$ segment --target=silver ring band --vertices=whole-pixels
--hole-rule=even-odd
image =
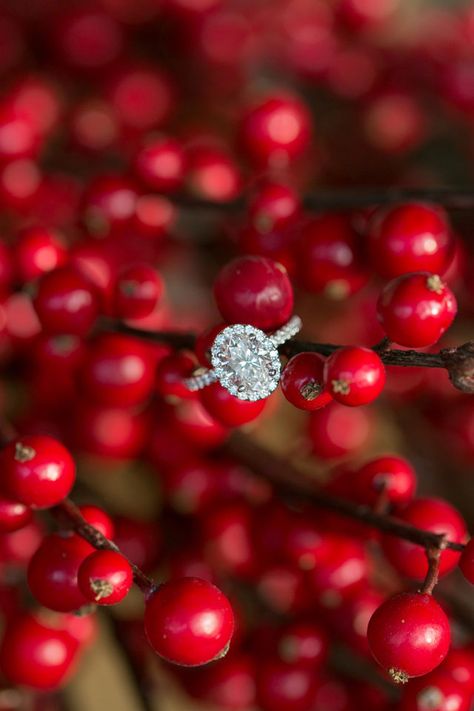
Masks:
[[[197,391],[215,382],[220,382],[230,393],[243,400],[258,400],[268,396],[278,385],[281,368],[281,364],[277,348],[297,334],[302,326],[302,320],[295,314],[286,324],[269,336],[253,326],[238,324],[226,327],[217,336],[211,349],[211,360],[213,368],[199,372],[183,382],[190,391]]]

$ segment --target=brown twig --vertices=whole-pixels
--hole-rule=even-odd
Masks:
[[[76,533],[98,550],[108,550],[116,552],[120,552],[116,544],[108,539],[97,529],[86,521],[78,508],[71,499],[66,499],[53,509],[53,512],[56,517],[65,520]],[[143,593],[147,596],[156,589],[157,584],[150,578],[136,565],[129,561],[131,567],[133,572],[134,581]]]
[[[368,506],[355,503],[314,489],[313,484],[291,463],[284,461],[267,449],[240,432],[234,432],[230,438],[228,448],[234,456],[258,474],[269,480],[273,484],[276,491],[285,497],[294,498],[302,498],[318,507],[330,510],[366,524],[383,532],[409,541],[427,549],[438,549],[447,548],[457,551],[464,550],[464,544],[447,540],[444,535],[426,531],[406,523],[393,516],[376,513]]]
[[[446,368],[453,385],[464,392],[474,392],[474,341],[468,342],[454,348],[444,348],[435,353],[427,353],[414,350],[403,350],[390,347],[390,341],[385,338],[373,346],[373,350],[377,352],[385,365],[407,367]],[[107,331],[118,332],[134,336],[141,339],[153,342],[169,344],[172,348],[181,349],[193,349],[196,341],[196,335],[188,332],[150,331],[129,326],[120,321],[103,320],[100,327]],[[304,352],[315,352],[327,357],[344,346],[335,344],[319,343],[292,339],[279,347],[280,353],[288,357]]]
[[[426,550],[426,555],[428,562],[428,570],[420,592],[431,595],[438,581],[439,575],[439,569],[441,552],[444,547],[444,539],[442,545],[435,547],[428,547]]]

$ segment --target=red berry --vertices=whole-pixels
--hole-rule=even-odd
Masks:
[[[81,505],[79,508],[80,512],[86,521],[108,539],[114,539],[114,525],[110,517],[99,507],[91,505]]]
[[[249,109],[242,118],[240,129],[240,142],[249,159],[255,167],[271,166],[285,166],[291,161],[301,156],[309,147],[311,139],[311,119],[308,109],[299,98],[282,95],[274,95],[264,99]]]
[[[263,412],[267,399],[262,399],[254,402],[241,400],[230,394],[223,386],[218,383],[214,383],[203,389],[200,396],[201,401],[212,417],[227,427],[238,427],[254,420]]]
[[[459,565],[464,576],[470,583],[474,584],[474,539],[471,539],[467,544],[461,556],[460,560]]]
[[[389,282],[383,290],[378,300],[378,311],[379,319],[389,339],[401,345],[416,348],[428,346],[437,342],[453,321],[457,311],[457,305],[455,297],[449,288],[437,275],[426,272],[420,272],[411,274],[405,274]]]
[[[83,391],[91,400],[103,405],[122,407],[128,407],[143,403],[151,395],[154,383],[154,364],[150,348],[140,340],[119,334],[103,334],[97,338],[90,348],[82,365],[80,375]]]
[[[114,302],[115,312],[119,318],[128,319],[142,318],[150,315],[155,309],[163,293],[163,283],[157,271],[145,263],[124,268],[117,279],[115,286]]]
[[[63,536],[56,534],[51,534],[43,539],[42,543],[30,560],[28,567],[28,584],[32,594],[40,604],[58,612],[71,612],[79,609],[89,602],[78,586],[78,570],[85,558],[93,552],[93,548],[81,538],[75,535]]]
[[[215,448],[224,442],[228,433],[228,429],[224,427],[222,423],[217,420],[210,415],[202,404],[199,399],[195,399],[181,402],[173,409],[171,421],[178,431],[184,441],[185,445],[189,444],[203,450]]]
[[[124,556],[114,551],[100,550],[88,556],[82,563],[78,572],[78,582],[80,590],[87,599],[100,605],[111,605],[116,604],[126,597],[133,584],[133,574],[130,564]]]
[[[101,457],[118,460],[135,458],[140,452],[145,444],[148,432],[148,419],[146,413],[137,412],[121,407],[109,407],[83,402],[76,406],[71,426],[71,434],[75,446],[81,451]]]
[[[135,159],[135,172],[144,185],[150,189],[165,193],[177,191],[184,182],[186,162],[184,152],[179,142],[171,137],[160,136],[147,142],[139,151]]]
[[[472,693],[443,671],[443,666],[427,676],[410,683],[404,692],[398,707],[400,711],[447,711],[468,711],[471,707]]]
[[[285,184],[273,181],[267,181],[259,185],[255,194],[249,202],[248,209],[248,214],[252,227],[260,233],[267,233],[277,228],[281,228],[293,220],[300,213],[300,199],[297,191]]]
[[[448,655],[439,669],[439,673],[443,673],[452,678],[459,687],[464,687],[471,695],[474,691],[474,651],[470,646],[451,649]]]
[[[448,654],[450,643],[450,630],[449,621],[443,610],[431,595],[420,593],[401,593],[386,600],[375,612],[370,620],[368,628],[368,640],[371,651],[377,661],[390,675],[394,681],[404,683],[411,677],[421,676],[428,673],[437,667]]]
[[[303,665],[287,664],[277,659],[270,659],[264,661],[257,673],[257,694],[258,706],[264,711],[310,711],[314,700],[317,682],[317,678],[312,669]]]
[[[417,498],[397,512],[397,517],[406,523],[434,533],[445,534],[447,539],[459,543],[463,543],[466,536],[466,529],[465,524],[461,516],[455,508],[443,500],[434,498]],[[419,580],[423,580],[427,572],[428,566],[424,549],[418,545],[402,539],[387,535],[382,538],[383,552],[398,572],[405,576]],[[441,552],[439,571],[441,576],[452,570],[458,563],[460,556],[459,552],[447,549]]]
[[[225,148],[215,145],[198,144],[188,148],[187,155],[187,181],[188,187],[193,194],[200,199],[221,202],[231,201],[239,195],[242,185],[242,180],[236,160],[229,154]]]
[[[149,642],[158,655],[171,662],[185,666],[199,666],[224,656],[228,649],[234,630],[234,616],[229,602],[220,590],[213,585],[197,578],[183,578],[170,581],[159,587],[147,600],[144,619],[145,629]]]
[[[312,413],[309,422],[309,434],[312,450],[316,456],[322,459],[333,459],[351,454],[363,448],[372,437],[374,428],[373,419],[370,410],[361,408],[355,409],[349,409],[345,406],[338,403],[332,402],[327,407]]]
[[[127,64],[120,68],[112,79],[108,92],[108,96],[112,105],[125,127],[135,130],[144,130],[155,129],[162,124],[172,110],[174,101],[172,88],[168,78],[155,63],[151,65],[145,64]]]
[[[229,323],[240,323],[249,324],[267,331],[276,329],[286,323],[292,315],[293,307],[293,290],[285,268],[281,265],[267,258],[254,256],[248,256],[235,259],[226,265],[219,273],[214,284],[214,294],[217,306],[224,319]]]
[[[73,669],[74,660],[77,649],[77,644],[67,631],[50,626],[39,617],[35,617],[31,614],[24,614],[9,621],[6,628],[0,647],[0,667],[2,672],[12,684],[29,687],[33,689],[42,690],[56,689],[66,681]]]
[[[9,533],[23,528],[32,519],[32,512],[30,508],[24,504],[10,499],[0,494],[0,533]]]
[[[177,352],[163,358],[157,367],[155,383],[158,394],[165,398],[195,399],[196,393],[188,389],[184,382],[186,378],[190,377],[197,367],[196,361],[192,354],[184,352]]]
[[[374,217],[371,228],[369,243],[370,257],[375,268],[380,275],[387,278],[392,278],[411,272],[426,271],[436,274],[443,274],[449,266],[454,256],[455,246],[454,237],[448,222],[448,218],[441,207],[420,203],[412,203],[393,207]]]
[[[4,484],[11,496],[24,504],[38,508],[48,508],[61,502],[69,493],[73,486],[75,479],[75,467],[73,459],[67,449],[59,442],[53,438],[40,435],[27,435],[16,439],[8,444],[0,454],[0,459]]]
[[[354,473],[354,492],[358,500],[369,505],[375,504],[383,492],[390,504],[401,505],[409,503],[414,496],[417,482],[415,471],[406,459],[396,456],[382,456],[368,462]]]
[[[287,624],[277,632],[276,649],[279,658],[286,663],[307,667],[313,670],[319,669],[325,663],[328,653],[329,645],[329,641],[326,633],[321,626],[311,621],[295,621]]]
[[[334,399],[345,405],[352,406],[358,406],[368,404],[377,398],[382,391],[385,383],[385,370],[381,359],[372,349],[360,347],[344,347],[335,351],[327,360],[324,367],[324,379],[328,390]]]
[[[256,691],[255,676],[255,663],[254,658],[240,653],[228,656],[217,664],[210,665],[205,669],[199,671],[199,688],[193,690],[198,698],[215,708],[230,711],[244,711],[255,707],[256,703],[255,696]]]
[[[368,272],[362,260],[359,238],[349,218],[339,214],[325,214],[310,220],[302,227],[297,250],[297,274],[298,282],[303,288],[312,293],[322,293],[335,299],[343,299],[360,290],[368,280]]]
[[[31,227],[22,231],[18,236],[14,252],[18,277],[22,282],[27,283],[60,266],[66,261],[67,252],[58,235],[50,229]]]
[[[252,578],[258,565],[258,561],[252,539],[252,530],[253,520],[252,511],[246,502],[235,500],[228,503],[219,505],[204,514],[202,521],[203,540],[208,560],[214,569],[220,573],[241,578]]]
[[[80,336],[86,335],[94,324],[98,315],[98,307],[97,296],[86,279],[74,270],[66,267],[46,273],[40,280],[34,302],[35,309],[44,330],[50,334],[72,334]]]
[[[315,597],[315,602],[323,609],[334,609],[339,607],[366,583],[370,570],[368,558],[363,545],[360,541],[354,540],[346,536],[334,534],[327,534],[324,547],[315,567],[308,574],[308,578]]]
[[[82,218],[89,233],[96,237],[104,237],[129,225],[135,213],[137,197],[137,191],[133,182],[123,177],[110,175],[100,175],[90,183],[83,198]]]
[[[300,409],[308,411],[318,410],[331,402],[332,397],[325,385],[323,377],[324,365],[324,358],[316,353],[298,353],[291,358],[285,366],[282,373],[280,383],[283,393],[287,400]]]

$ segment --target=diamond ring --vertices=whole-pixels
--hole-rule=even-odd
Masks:
[[[280,379],[281,363],[277,348],[298,333],[302,325],[301,319],[294,315],[287,323],[270,336],[254,326],[238,324],[226,327],[217,335],[211,349],[211,357],[212,369],[206,370],[183,381],[190,391],[199,390],[215,382],[219,382],[229,393],[241,400],[255,401],[268,397],[277,387]]]

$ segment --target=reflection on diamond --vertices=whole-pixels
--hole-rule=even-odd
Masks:
[[[249,325],[236,325],[225,328],[215,339],[211,353],[212,365],[221,384],[233,395],[240,399],[253,401],[265,398],[273,392],[277,386],[280,378],[281,363],[277,349],[263,331]]]

